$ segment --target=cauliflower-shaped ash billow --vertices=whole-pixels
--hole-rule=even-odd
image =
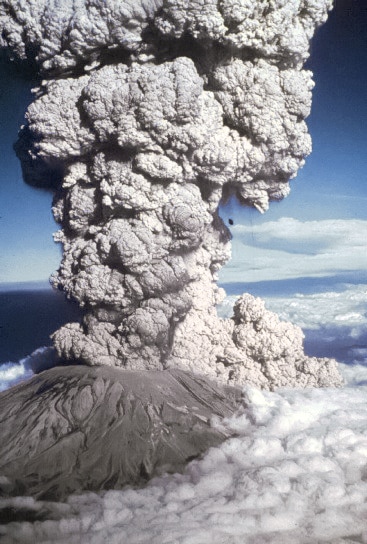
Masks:
[[[0,6],[1,43],[15,57],[35,64],[44,78],[35,92],[17,148],[27,182],[45,186],[61,182],[52,210],[62,229],[55,238],[63,244],[64,252],[61,266],[51,281],[86,309],[83,323],[66,324],[52,336],[61,358],[133,368],[161,369],[179,366],[229,382],[251,382],[269,388],[284,385],[324,385],[341,383],[334,362],[307,358],[303,353],[301,331],[266,311],[261,301],[245,295],[236,303],[233,320],[219,320],[215,307],[224,295],[215,283],[217,272],[230,256],[230,234],[216,211],[223,195],[234,194],[263,213],[271,201],[288,195],[288,181],[297,174],[312,146],[304,120],[310,112],[312,83],[310,72],[301,70],[313,32],[326,18],[332,0],[216,0],[28,0],[3,0]]]

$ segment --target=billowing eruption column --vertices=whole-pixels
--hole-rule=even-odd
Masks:
[[[69,323],[54,334],[53,341],[61,358],[76,359],[91,365],[101,364],[144,369],[184,368],[232,383],[250,382],[262,387],[289,385],[338,385],[341,381],[334,361],[304,356],[301,330],[266,310],[261,300],[245,294],[236,302],[233,319],[219,320],[215,307],[224,295],[216,284],[216,272],[230,257],[230,233],[217,214],[220,199],[231,194],[265,212],[270,200],[278,200],[289,194],[288,180],[294,177],[312,148],[304,119],[310,112],[312,82],[311,73],[302,69],[315,28],[325,20],[332,0],[27,0],[1,0],[2,45],[8,47],[16,57],[36,64],[44,78],[29,109],[18,147],[26,182],[47,187],[61,181],[53,209],[62,229],[55,237],[64,247],[63,262],[51,282],[86,309],[83,324]]]

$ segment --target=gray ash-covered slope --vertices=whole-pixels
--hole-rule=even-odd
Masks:
[[[180,371],[131,371],[103,366],[93,367],[70,366],[48,370],[26,382],[0,394],[0,422],[1,432],[0,455],[0,494],[4,496],[25,494],[51,500],[62,500],[72,493],[120,488],[126,485],[141,485],[156,474],[182,471],[188,461],[205,452],[209,447],[218,445],[230,435],[223,430],[211,425],[211,418],[229,416],[240,406],[241,389],[228,386],[220,386],[204,378]]]
[[[224,294],[216,285],[216,273],[230,256],[230,233],[217,214],[220,199],[234,193],[244,202],[265,212],[270,200],[278,200],[289,194],[288,180],[294,177],[312,148],[305,120],[311,108],[312,73],[302,69],[315,28],[325,21],[332,0],[260,0],[254,1],[222,0],[63,0],[2,0],[0,7],[1,43],[15,56],[38,67],[44,79],[36,91],[18,147],[26,181],[40,186],[62,184],[54,205],[54,215],[63,228],[57,235],[64,251],[61,265],[52,283],[85,308],[84,323],[69,323],[54,333],[54,345],[63,359],[131,368],[161,370],[176,367],[204,374],[227,383],[252,383],[261,387],[338,385],[341,381],[334,361],[308,358],[303,353],[299,328],[281,324],[273,314],[266,313],[257,300],[247,295],[236,307],[234,320],[219,320],[215,307]]]

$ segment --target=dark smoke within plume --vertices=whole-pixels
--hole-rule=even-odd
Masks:
[[[301,68],[308,55],[308,44],[316,27],[326,19],[331,0],[190,1],[186,0],[28,0],[3,0],[0,7],[2,42],[16,57],[36,62],[45,79],[36,91],[18,149],[27,181],[41,186],[63,180],[53,213],[64,229],[56,237],[64,246],[63,262],[51,281],[86,308],[83,324],[69,323],[54,334],[53,340],[60,357],[98,364],[150,369],[179,367],[214,376],[225,382],[251,382],[262,387],[340,384],[340,378],[334,361],[304,356],[301,330],[265,310],[263,302],[246,294],[235,304],[233,320],[219,320],[214,307],[224,295],[216,285],[216,272],[230,258],[230,233],[216,213],[221,196],[233,193],[262,212],[267,209],[269,200],[279,200],[288,194],[288,180],[295,176],[312,146],[304,120],[310,111],[312,83],[311,73]]]

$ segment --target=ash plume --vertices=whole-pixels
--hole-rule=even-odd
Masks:
[[[301,330],[266,310],[261,300],[245,294],[235,303],[233,319],[219,319],[215,307],[225,295],[216,285],[216,273],[230,257],[230,233],[218,215],[219,202],[232,194],[264,213],[271,200],[280,200],[289,193],[289,180],[294,177],[312,148],[305,121],[311,107],[312,73],[302,69],[315,28],[326,20],[331,0],[260,1],[116,0],[3,0],[0,5],[1,43],[14,57],[35,64],[43,78],[29,107],[17,149],[26,179],[30,184],[53,187],[60,184],[52,211],[62,227],[55,239],[63,244],[63,259],[51,282],[86,309],[83,323],[69,323],[53,334],[53,342],[61,358],[136,369],[163,369],[176,367],[211,376],[228,383],[250,383],[266,388],[288,385],[315,386],[338,385],[341,381],[335,361],[304,356]]]

